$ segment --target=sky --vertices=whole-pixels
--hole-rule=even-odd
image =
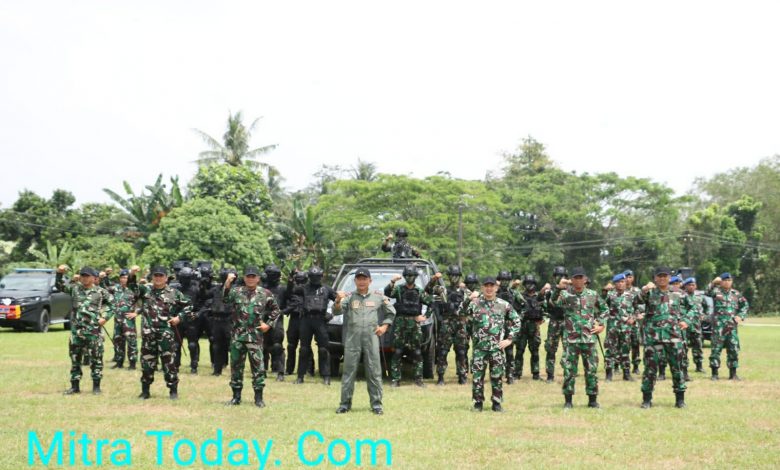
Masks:
[[[0,156],[3,166],[0,206],[8,207],[25,187],[47,197],[55,187],[72,191],[79,202],[108,202],[102,187],[121,192],[123,179],[138,190],[161,173],[188,181],[198,169],[193,162],[206,147],[193,128],[221,138],[229,112],[242,111],[248,122],[262,116],[253,136],[252,146],[279,145],[263,160],[279,168],[290,191],[306,187],[322,164],[350,167],[359,159],[376,163],[380,172],[424,177],[445,170],[456,178],[479,179],[502,166],[502,152],[513,151],[527,135],[541,142],[560,167],[572,171],[644,177],[668,184],[678,194],[689,190],[695,177],[706,177],[780,153],[779,2],[471,1],[198,2],[13,1],[1,0],[0,5]]]

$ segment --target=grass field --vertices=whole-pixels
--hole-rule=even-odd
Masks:
[[[165,441],[162,467],[155,464],[155,440],[144,433],[151,430],[173,430],[175,439],[189,439],[199,445],[222,428],[226,445],[232,439],[273,440],[268,468],[280,461],[280,468],[303,468],[296,449],[299,436],[309,429],[322,433],[325,443],[306,439],[305,455],[310,459],[327,452],[328,443],[341,438],[354,445],[356,439],[387,439],[392,445],[392,466],[401,469],[531,467],[678,468],[689,465],[711,467],[767,468],[780,466],[780,318],[752,318],[740,331],[743,347],[740,373],[744,382],[711,382],[705,374],[695,374],[687,395],[688,409],[674,409],[671,379],[657,384],[653,410],[640,410],[639,382],[603,382],[603,363],[599,369],[601,410],[585,409],[584,379],[579,377],[574,410],[563,411],[559,367],[555,384],[531,381],[526,375],[515,385],[505,386],[505,414],[471,412],[470,387],[454,385],[454,371],[450,367],[447,386],[418,389],[408,381],[399,389],[385,388],[385,416],[378,417],[369,413],[365,381],[358,382],[352,413],[335,415],[339,399],[338,379],[330,388],[311,378],[305,385],[271,382],[266,388],[267,409],[258,409],[251,405],[251,389],[246,392],[244,405],[228,408],[222,404],[231,397],[227,377],[181,374],[180,400],[170,402],[159,371],[152,387],[152,400],[139,401],[139,372],[105,369],[102,395],[63,396],[61,392],[68,386],[67,334],[59,325],[46,334],[0,330],[0,399],[3,409],[0,419],[0,470],[27,468],[28,432],[34,429],[47,447],[55,430],[87,434],[91,439],[126,439],[132,444],[132,465],[124,468],[180,468],[173,462],[171,440]],[[247,467],[230,467],[226,461],[220,468],[259,468],[254,456]],[[83,389],[92,389],[87,367]],[[385,466],[385,452],[380,450],[378,466]],[[112,468],[105,450],[102,468]],[[199,459],[188,468],[208,468]],[[342,447],[333,454],[337,459],[346,456]],[[354,448],[348,466],[355,466]],[[106,358],[113,356],[107,340]],[[82,468],[68,465],[66,450],[64,468]],[[363,467],[369,466],[364,448]],[[202,339],[202,350],[208,351],[207,342]]]

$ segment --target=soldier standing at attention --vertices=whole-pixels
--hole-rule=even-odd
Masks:
[[[521,319],[510,303],[497,296],[497,280],[491,276],[483,280],[482,293],[472,291],[468,305],[461,313],[465,318],[467,331],[472,339],[473,346],[472,359],[472,397],[474,410],[479,412],[483,411],[484,395],[484,380],[486,369],[490,367],[491,398],[493,411],[502,412],[503,393],[502,388],[502,380],[506,358],[503,350],[511,344],[519,331]]]
[[[465,331],[465,327],[460,317],[459,313],[467,292],[466,287],[461,282],[462,273],[460,267],[454,265],[449,267],[447,272],[449,284],[445,294],[446,300],[442,314],[442,318],[437,337],[439,347],[436,360],[438,380],[437,385],[444,385],[444,376],[448,365],[447,358],[450,348],[454,347],[456,355],[456,368],[459,385],[466,383],[466,376],[468,372],[468,368],[466,351],[468,339]]]
[[[740,292],[732,288],[733,280],[730,273],[726,272],[712,281],[706,294],[713,299],[714,307],[713,314],[710,365],[712,372],[712,380],[718,380],[718,370],[720,366],[720,358],[723,347],[727,348],[727,366],[729,370],[729,380],[741,381],[737,374],[739,346],[738,325],[742,323],[747,316],[749,306],[747,301]]]
[[[283,320],[281,314],[278,319],[273,324],[271,330],[264,334],[264,345],[263,349],[264,359],[264,366],[267,371],[270,360],[271,371],[277,373],[277,381],[283,381],[285,369],[283,344],[285,335]],[[265,278],[261,286],[273,293],[279,307],[282,311],[286,308],[285,289],[281,284],[281,270],[275,264],[267,265],[264,271]]]
[[[135,310],[136,298],[135,293],[128,286],[129,269],[121,269],[118,283],[109,287],[108,291],[113,295],[114,301],[114,311],[115,331],[118,327],[120,334],[114,336],[116,362],[112,369],[117,368],[122,368],[126,351],[129,364],[128,370],[135,370],[138,355],[137,334],[135,319],[127,319],[127,314]]]
[[[686,317],[689,327],[685,330],[686,342],[687,346],[691,349],[694,362],[696,366],[696,372],[703,373],[703,344],[702,321],[706,312],[708,307],[703,295],[696,292],[697,284],[695,278],[689,277],[682,283],[687,296],[687,308]],[[686,381],[690,381],[690,377],[686,377]]]
[[[631,328],[631,352],[632,374],[640,374],[639,366],[641,362],[641,346],[643,343],[641,325],[638,320]],[[635,278],[633,271],[627,270],[623,273],[626,278],[626,290],[632,293],[635,297],[639,298],[641,295],[641,289],[634,285]],[[644,311],[644,305],[640,301],[637,305],[637,315],[641,315]]]
[[[165,380],[169,390],[169,397],[173,400],[178,398],[178,367],[176,363],[176,355],[180,347],[174,329],[184,318],[192,319],[192,308],[190,300],[183,294],[167,285],[168,279],[166,267],[156,266],[151,270],[152,278],[151,285],[138,283],[135,277],[140,268],[134,265],[129,272],[128,285],[134,292],[138,300],[138,310],[127,315],[130,320],[135,318],[139,312],[142,317],[142,339],[141,356],[142,374],[141,379],[142,391],[138,398],[150,399],[150,386],[153,382],[158,360],[161,362]]]
[[[682,315],[682,307],[683,295],[679,292],[674,292],[669,289],[671,270],[667,267],[659,267],[655,269],[654,283],[648,283],[642,289],[641,301],[645,306],[644,318],[639,318],[643,321],[644,339],[645,349],[644,354],[645,366],[641,388],[643,395],[642,408],[652,408],[652,395],[661,358],[665,356],[671,370],[676,401],[675,406],[679,408],[685,408],[684,395],[686,388],[681,367],[684,350],[682,332],[687,326]]]
[[[410,351],[414,365],[415,386],[423,387],[422,331],[420,324],[426,320],[432,313],[429,307],[424,315],[422,309],[423,304],[430,306],[432,302],[432,297],[424,292],[422,288],[415,285],[418,274],[416,266],[411,264],[403,268],[402,275],[394,276],[384,290],[384,295],[396,301],[395,305],[396,315],[394,331],[394,352],[391,359],[391,387],[400,387],[401,373],[401,360],[405,349]],[[402,277],[406,282],[402,285],[395,285]]]
[[[350,294],[343,292],[338,293],[333,307],[334,315],[343,315],[344,361],[340,404],[335,413],[342,414],[351,411],[357,369],[361,355],[363,355],[365,374],[372,412],[377,415],[383,415],[382,392],[382,371],[380,359],[380,337],[385,334],[395,318],[395,310],[387,297],[378,292],[370,292],[371,275],[369,270],[361,267],[356,270],[354,279],[356,291]]]
[[[80,387],[82,356],[89,350],[91,375],[93,382],[93,394],[101,394],[100,384],[102,379],[103,361],[103,338],[99,329],[113,316],[113,299],[107,291],[96,284],[98,273],[92,268],[84,266],[70,284],[65,285],[63,275],[68,269],[68,265],[60,265],[57,269],[55,280],[55,285],[59,291],[70,294],[72,298],[73,310],[71,333],[69,340],[69,355],[71,359],[71,388],[63,392],[67,395],[80,394]],[[106,310],[105,317],[101,311],[104,306]]]
[[[573,408],[572,398],[575,390],[575,379],[577,375],[579,357],[582,357],[586,384],[586,392],[589,398],[588,407],[593,408],[601,407],[597,402],[598,388],[598,378],[596,373],[598,365],[598,356],[595,346],[596,336],[604,330],[604,318],[608,311],[606,304],[602,302],[596,292],[585,287],[586,279],[586,271],[581,267],[574,267],[571,272],[571,280],[564,279],[555,287],[552,297],[552,301],[555,305],[564,308],[565,335],[566,347],[565,346],[563,393],[565,397],[565,403],[564,408]]]
[[[266,407],[263,396],[265,373],[263,362],[263,334],[271,330],[271,326],[281,313],[272,292],[259,286],[260,280],[260,270],[254,266],[247,266],[244,271],[244,285],[230,289],[236,275],[232,273],[228,274],[224,287],[225,300],[233,309],[232,329],[230,353],[231,375],[230,385],[234,397],[226,404],[231,405],[239,405],[241,401],[244,367],[248,356],[252,375],[252,386],[254,390],[254,404],[258,407]]]
[[[623,381],[633,381],[631,374],[630,352],[631,344],[631,329],[636,322],[635,309],[638,299],[633,293],[626,290],[625,274],[621,273],[614,276],[611,283],[605,286],[605,297],[609,312],[607,319],[607,330],[605,344],[605,354],[606,382],[612,382],[613,372],[620,367],[623,371]]]
[[[541,345],[541,335],[540,328],[544,320],[542,308],[542,304],[546,290],[537,293],[537,281],[533,275],[525,275],[522,280],[523,290],[516,293],[514,308],[522,317],[521,328],[515,343],[519,346],[516,352],[514,368],[518,377],[522,376],[524,364],[524,353],[527,346],[531,354],[531,364],[532,380],[540,380],[540,364],[539,349]]]
[[[296,292],[302,294],[304,315],[300,327],[300,333],[301,349],[296,384],[304,384],[304,377],[309,365],[313,361],[312,338],[316,339],[318,351],[318,366],[325,385],[330,385],[330,355],[328,350],[329,340],[327,332],[327,309],[329,301],[335,301],[336,293],[331,287],[322,284],[323,272],[319,267],[313,266],[308,270],[308,283],[302,287],[296,288]]]

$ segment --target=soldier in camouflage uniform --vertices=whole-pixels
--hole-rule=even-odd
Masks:
[[[685,315],[689,327],[684,332],[685,340],[687,348],[691,350],[694,362],[696,366],[696,372],[703,372],[703,343],[702,322],[708,307],[703,295],[696,292],[697,284],[695,278],[689,277],[682,283],[687,296],[687,307]],[[688,362],[686,354],[685,368],[687,373]],[[690,381],[690,377],[686,377],[686,381]]]
[[[633,367],[632,372],[634,374],[640,374],[639,367],[641,360],[641,347],[642,339],[641,322],[637,321],[632,325],[631,332],[631,362]],[[641,289],[634,285],[635,278],[632,270],[627,270],[623,273],[626,277],[626,290],[638,298],[641,296]],[[644,311],[644,304],[638,302],[636,313],[637,315],[641,315]]]
[[[393,234],[388,234],[381,247],[383,252],[392,252],[393,259],[420,258],[420,253],[407,241],[408,234],[405,228],[399,228],[396,232],[397,241],[393,242]]]
[[[729,380],[741,380],[737,375],[739,347],[738,326],[747,318],[749,304],[740,292],[732,288],[733,279],[730,273],[726,272],[717,277],[710,285],[706,295],[713,299],[714,307],[712,319],[712,332],[710,365],[712,373],[712,380],[718,380],[718,370],[720,366],[720,358],[723,347],[727,348],[727,366],[729,370]]]
[[[521,296],[519,292],[514,292],[510,287],[512,280],[512,276],[509,270],[501,270],[495,278],[498,284],[497,297],[509,303],[517,313],[516,306]],[[514,342],[507,347],[503,351],[506,357],[504,369],[506,373],[507,384],[513,384],[518,377],[519,377],[515,369],[515,350],[520,345]],[[505,337],[509,331],[504,331]]]
[[[107,290],[113,295],[114,301],[114,313],[115,331],[119,329],[119,335],[114,334],[114,345],[116,362],[112,369],[117,368],[122,368],[126,353],[129,363],[129,370],[135,370],[138,355],[137,334],[135,319],[128,320],[126,315],[135,310],[136,297],[134,291],[128,287],[129,269],[121,269],[118,283],[111,285]]]
[[[685,408],[684,396],[686,385],[681,367],[684,353],[684,346],[682,332],[687,326],[682,315],[684,298],[683,293],[671,291],[669,285],[671,270],[667,267],[658,267],[655,271],[654,279],[656,283],[649,283],[643,287],[640,302],[645,305],[645,313],[638,316],[643,324],[645,350],[644,355],[645,366],[641,388],[643,395],[642,408],[652,408],[652,396],[656,380],[656,376],[661,358],[665,356],[671,370],[676,401],[675,406],[679,408]]]
[[[636,321],[635,309],[639,299],[633,293],[626,290],[625,274],[621,273],[614,276],[611,283],[605,287],[605,300],[609,310],[607,321],[606,339],[604,344],[605,352],[606,381],[611,383],[613,375],[618,366],[622,368],[624,381],[633,381],[631,374],[630,352],[631,344],[631,330]]]
[[[176,354],[180,347],[174,329],[184,318],[193,319],[191,301],[179,291],[168,286],[167,268],[160,266],[154,267],[151,272],[152,276],[151,286],[137,282],[136,274],[140,268],[132,266],[128,280],[128,286],[135,292],[138,302],[138,311],[127,314],[127,318],[132,320],[140,313],[142,320],[141,330],[142,334],[141,360],[142,372],[141,380],[142,390],[139,398],[150,399],[150,387],[154,380],[154,374],[157,368],[158,358],[161,363],[170,399],[178,399],[178,368],[176,364]]]
[[[394,351],[391,361],[391,387],[399,387],[401,378],[401,360],[405,349],[410,351],[414,365],[415,386],[423,387],[422,331],[420,324],[430,317],[432,311],[429,307],[423,315],[422,310],[423,305],[430,307],[433,299],[429,294],[415,284],[418,273],[416,266],[411,264],[405,267],[401,275],[394,276],[384,290],[384,295],[395,300],[396,317],[394,321],[394,339],[393,343]],[[395,285],[402,277],[405,281],[405,285]],[[441,273],[436,273],[436,276],[441,277]]]
[[[437,385],[444,385],[444,376],[448,365],[447,358],[450,348],[455,347],[457,375],[459,384],[465,384],[468,368],[466,351],[468,340],[464,325],[459,314],[461,306],[466,296],[466,287],[461,282],[462,272],[458,266],[452,265],[447,270],[449,285],[444,295],[446,300],[442,313],[437,335],[438,347],[436,360],[438,379]],[[432,294],[433,290],[427,288],[428,293]]]
[[[541,326],[544,320],[542,308],[545,295],[537,291],[537,281],[533,275],[525,275],[522,281],[524,291],[515,290],[515,301],[513,306],[522,319],[520,331],[514,342],[519,347],[516,352],[514,368],[518,377],[522,376],[525,350],[527,346],[531,354],[531,368],[533,380],[540,380],[539,349],[541,345]]]
[[[395,318],[395,310],[389,299],[380,292],[370,292],[371,275],[368,269],[361,267],[355,271],[354,279],[356,291],[352,293],[338,292],[332,309],[335,315],[343,315],[344,361],[340,405],[335,413],[342,414],[351,411],[354,386],[359,362],[362,354],[368,390],[372,412],[377,415],[383,415],[382,400],[382,368],[380,360],[381,337],[385,334]]]
[[[114,325],[112,337],[114,355],[110,362],[115,363],[110,369],[122,368],[123,367],[116,364],[119,356],[119,351],[118,344],[122,344],[123,332],[123,323],[118,317],[114,317]],[[113,271],[112,267],[107,267],[98,273],[97,285],[102,288],[107,290],[113,297],[114,294],[113,287],[114,283],[110,277]],[[88,359],[89,355],[85,354],[85,359]],[[83,363],[88,366],[88,360]],[[121,356],[125,357],[124,350]]]
[[[582,356],[586,385],[586,392],[589,398],[588,407],[595,408],[601,407],[597,402],[598,388],[598,378],[596,373],[598,365],[598,354],[595,346],[596,336],[604,330],[604,322],[608,309],[606,305],[595,291],[584,287],[587,278],[584,268],[576,267],[571,270],[571,280],[564,279],[553,289],[552,300],[553,304],[564,309],[565,335],[566,342],[564,364],[564,378],[562,390],[565,397],[565,408],[573,408],[572,398],[575,390],[575,381],[578,371],[579,356]]]
[[[107,291],[95,284],[98,274],[94,269],[87,267],[81,269],[78,277],[74,277],[74,281],[67,285],[64,283],[63,276],[68,269],[67,265],[60,265],[57,269],[55,280],[55,285],[59,291],[70,294],[72,298],[73,312],[71,331],[69,342],[69,355],[71,359],[71,388],[65,391],[67,395],[80,393],[79,385],[82,375],[81,367],[82,363],[82,355],[88,350],[90,354],[90,366],[93,383],[93,394],[101,394],[100,383],[102,378],[103,362],[103,338],[99,329],[113,316],[113,299]],[[100,312],[105,306],[105,316]]]
[[[467,332],[472,339],[473,346],[472,361],[472,394],[474,411],[482,411],[484,400],[484,378],[487,367],[490,366],[490,374],[492,410],[498,412],[504,411],[501,404],[503,400],[502,383],[506,357],[503,350],[511,344],[519,331],[521,319],[510,303],[497,297],[497,280],[492,277],[488,277],[483,280],[482,293],[474,292],[470,295],[470,301],[462,313],[465,318]]]
[[[544,301],[543,305],[545,314],[549,320],[545,345],[546,359],[545,357],[547,379],[545,383],[554,383],[554,377],[555,358],[559,342],[562,344],[563,351],[562,358],[562,364],[565,356],[565,350],[566,342],[564,338],[564,309],[555,305],[551,300],[552,290],[547,289],[544,295]],[[558,285],[568,274],[564,266],[556,266],[553,271],[553,277],[554,285]]]
[[[257,267],[249,266],[244,270],[244,285],[231,289],[230,286],[237,275],[229,273],[224,287],[225,301],[234,309],[230,353],[231,375],[230,386],[234,395],[227,405],[240,405],[243,385],[243,376],[246,359],[249,359],[252,375],[252,384],[254,391],[254,404],[258,407],[265,407],[263,396],[265,373],[263,361],[263,334],[271,330],[271,326],[277,319],[281,312],[272,292],[259,286],[260,272]]]

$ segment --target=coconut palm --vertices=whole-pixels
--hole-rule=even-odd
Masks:
[[[226,131],[221,142],[201,130],[193,129],[195,133],[199,135],[210,149],[200,152],[196,162],[201,165],[206,165],[220,162],[235,166],[245,165],[255,170],[259,169],[266,170],[270,167],[267,163],[256,161],[256,158],[274,149],[278,145],[269,145],[249,150],[251,136],[260,118],[255,119],[248,128],[244,125],[242,115],[240,111],[234,114],[229,113]]]

